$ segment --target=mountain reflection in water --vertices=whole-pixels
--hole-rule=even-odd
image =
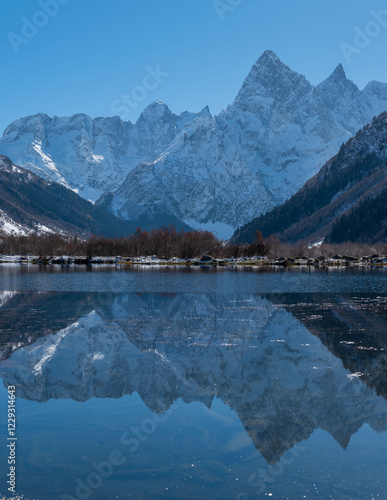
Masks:
[[[375,295],[345,296],[281,294],[277,295],[231,294],[183,294],[13,293],[1,292],[0,325],[0,374],[5,385],[16,385],[18,397],[39,402],[55,399],[86,401],[92,398],[118,398],[136,392],[152,412],[163,415],[179,397],[185,403],[200,402],[209,407],[216,397],[235,411],[256,448],[269,464],[276,464],[285,452],[306,439],[318,428],[327,431],[345,449],[353,435],[366,423],[378,432],[387,430],[387,354],[387,298]]]

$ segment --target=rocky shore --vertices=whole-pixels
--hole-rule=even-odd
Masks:
[[[220,267],[234,267],[238,266],[249,267],[288,267],[301,266],[321,268],[330,267],[364,267],[387,266],[387,255],[383,256],[376,254],[360,257],[356,257],[338,254],[331,257],[327,257],[322,255],[316,258],[304,257],[295,258],[289,257],[272,258],[266,257],[246,257],[222,259],[216,259],[209,255],[204,255],[200,258],[189,259],[175,258],[165,258],[154,256],[130,257],[123,257],[119,256],[111,257],[95,257],[89,258],[85,256],[65,256],[50,258],[43,258],[36,256],[12,256],[0,255],[0,264],[25,264],[48,265],[60,265],[64,266],[75,265],[110,265],[133,266],[179,266]]]

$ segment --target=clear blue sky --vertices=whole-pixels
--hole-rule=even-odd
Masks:
[[[135,108],[127,108],[127,118],[134,122],[147,104],[157,99],[164,101],[176,114],[186,109],[196,111],[208,104],[212,113],[217,113],[231,103],[252,66],[264,50],[271,49],[290,67],[303,74],[314,84],[321,83],[341,61],[350,78],[361,88],[370,80],[387,81],[387,20],[378,34],[348,62],[339,45],[343,42],[353,45],[356,25],[362,29],[373,19],[371,12],[387,8],[386,0],[179,0],[39,0],[2,0],[0,20],[1,101],[0,134],[13,119],[40,112],[60,116],[83,112],[93,116],[113,116],[112,104],[137,88],[138,101]],[[140,91],[149,67],[154,69],[158,66],[167,76],[162,77],[156,88],[152,79],[146,80],[149,90]],[[9,40],[10,34],[22,36],[26,20],[43,26],[26,32],[29,38]],[[41,17],[42,3],[53,2],[53,17]],[[220,12],[225,5],[224,15],[218,15],[216,4]]]

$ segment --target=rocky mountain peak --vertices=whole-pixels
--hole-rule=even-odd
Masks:
[[[197,116],[203,118],[212,118],[212,116],[208,105],[206,105],[201,111],[197,113]]]
[[[319,93],[330,92],[334,92],[335,94],[345,92],[350,92],[353,94],[359,94],[360,92],[358,88],[352,81],[347,78],[345,71],[342,65],[343,64],[339,64],[332,73],[329,77],[316,87],[316,89]]]
[[[366,124],[372,117],[373,113],[372,106],[369,101],[352,81],[347,78],[343,67],[340,63],[328,78],[316,87],[315,91],[317,99],[321,99],[322,103],[333,116],[336,122],[342,126],[352,134],[356,133],[361,123]]]
[[[137,124],[147,121],[151,121],[154,122],[163,119],[177,118],[177,116],[173,114],[167,105],[161,101],[156,100],[147,106],[138,119]]]
[[[347,78],[343,65],[340,63],[335,69],[331,75],[330,74],[329,80],[336,82],[341,82],[339,81],[347,80]]]
[[[275,52],[271,50],[265,50],[258,60],[256,64],[257,65],[261,65],[261,66],[270,64],[277,65],[283,65],[283,64]]]
[[[36,132],[41,131],[46,127],[50,120],[49,116],[43,113],[38,113],[38,114],[25,117],[16,120],[11,123],[5,130],[3,135],[7,136],[15,134],[22,134],[31,133],[35,134]]]
[[[3,155],[0,155],[0,168],[7,169],[12,169],[13,164],[12,164],[11,160],[7,157]]]
[[[369,93],[381,94],[381,97],[386,98],[387,94],[387,84],[385,83],[373,80],[367,84],[363,91]]]
[[[378,81],[371,81],[364,89],[362,92],[363,96],[369,101],[373,109],[375,115],[379,115],[379,114],[387,109],[387,83],[383,83]]]
[[[9,126],[0,142],[0,153],[8,156],[15,164],[23,166],[44,178],[49,178],[77,191],[83,198],[95,201],[109,192],[109,210],[124,219],[137,221],[139,217],[159,213],[176,218],[191,227],[212,230],[221,238],[229,238],[236,227],[249,221],[289,198],[331,158],[338,152],[340,145],[387,108],[387,84],[372,82],[362,92],[346,76],[343,66],[339,64],[329,77],[316,88],[302,75],[286,66],[273,51],[266,50],[252,67],[235,100],[225,111],[213,118],[207,106],[200,111],[174,114],[162,100],[148,104],[134,125],[116,118],[91,118],[81,113],[72,117],[50,117],[42,114],[18,120]]]
[[[274,52],[269,50],[264,52],[252,68],[249,74],[245,80],[235,102],[239,103],[259,97],[271,98],[277,101],[285,101],[288,95],[301,87],[306,91],[310,91],[313,87],[302,75],[292,70],[282,62]]]

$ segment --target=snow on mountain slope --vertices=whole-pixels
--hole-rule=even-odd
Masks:
[[[70,117],[52,117],[42,114],[31,116],[17,120],[7,127],[0,142],[0,153],[11,158],[14,163],[23,166],[44,178],[53,180],[75,191],[84,198],[94,201],[103,193],[115,189],[122,183],[129,171],[141,161],[155,159],[172,141],[184,123],[195,118],[196,113],[177,115],[173,114],[165,104],[157,101],[147,107],[134,125],[129,122],[124,122],[118,117],[93,119],[81,113]]]
[[[19,235],[52,233],[71,234],[86,236],[93,234],[103,234],[111,236],[126,235],[134,231],[136,226],[132,223],[117,218],[112,214],[84,199],[72,191],[57,183],[44,179],[25,168],[14,165],[8,157],[0,155],[0,233]]]
[[[17,120],[6,129],[0,143],[0,152],[10,157],[12,161],[75,190],[83,197],[101,203],[116,215],[129,220],[136,220],[143,215],[169,214],[195,228],[214,229],[220,237],[229,237],[234,229],[289,198],[337,152],[341,144],[376,115],[387,108],[387,84],[372,81],[362,92],[347,78],[340,64],[329,78],[315,88],[305,77],[291,70],[272,51],[266,51],[252,68],[233,104],[213,118],[206,106],[200,113],[184,112],[175,116],[164,103],[156,101],[145,109],[135,124],[121,121],[118,117],[93,119],[81,114],[66,118],[38,115]]]
[[[233,239],[239,242],[252,242],[258,229],[267,237],[271,234],[279,237],[281,241],[294,242],[302,240],[312,243],[323,240],[337,243],[344,241],[359,241],[372,243],[385,240],[387,233],[386,209],[383,201],[387,191],[387,112],[384,112],[360,130],[345,144],[340,149],[339,153],[327,162],[316,175],[305,184],[299,191],[283,204],[251,221],[237,231]],[[351,220],[354,209],[358,215]],[[347,226],[344,231],[344,221]]]
[[[363,91],[363,94],[366,98],[372,107],[375,116],[377,116],[383,112],[387,110],[387,83],[372,81],[367,85]]]
[[[362,124],[366,124],[372,117],[374,113],[373,105],[366,99],[364,99],[364,95],[352,81],[348,80],[345,74],[343,66],[339,64],[330,77],[316,87],[316,94],[330,111],[335,121],[351,133],[355,134]]]
[[[25,227],[21,224],[20,224],[15,221],[2,210],[0,210],[0,232],[2,232],[9,235],[10,234],[17,236],[21,235],[25,235],[30,232],[27,227]]]
[[[236,224],[240,214],[251,211],[246,203],[259,197],[262,204],[270,202],[265,189],[259,178],[255,177],[241,159],[238,149],[232,142],[227,142],[215,119],[208,117],[200,117],[189,123],[175,139],[174,143],[154,162],[140,164],[128,176],[125,182],[114,194],[109,208],[117,215],[124,218],[135,219],[144,214],[171,213],[192,227],[206,229],[217,229],[228,234]]]
[[[220,237],[229,237],[233,228],[250,220],[289,198],[337,152],[341,144],[372,118],[378,106],[387,109],[387,103],[384,99],[387,85],[373,84],[362,92],[346,78],[343,68],[339,66],[330,77],[316,89],[306,79],[283,64],[274,53],[267,50],[252,68],[234,103],[216,117],[197,118],[187,125],[163,154],[153,162],[142,163],[130,172],[122,186],[107,200],[100,200],[115,214],[124,218],[135,218],[147,213],[169,212],[193,227],[215,230]]]

